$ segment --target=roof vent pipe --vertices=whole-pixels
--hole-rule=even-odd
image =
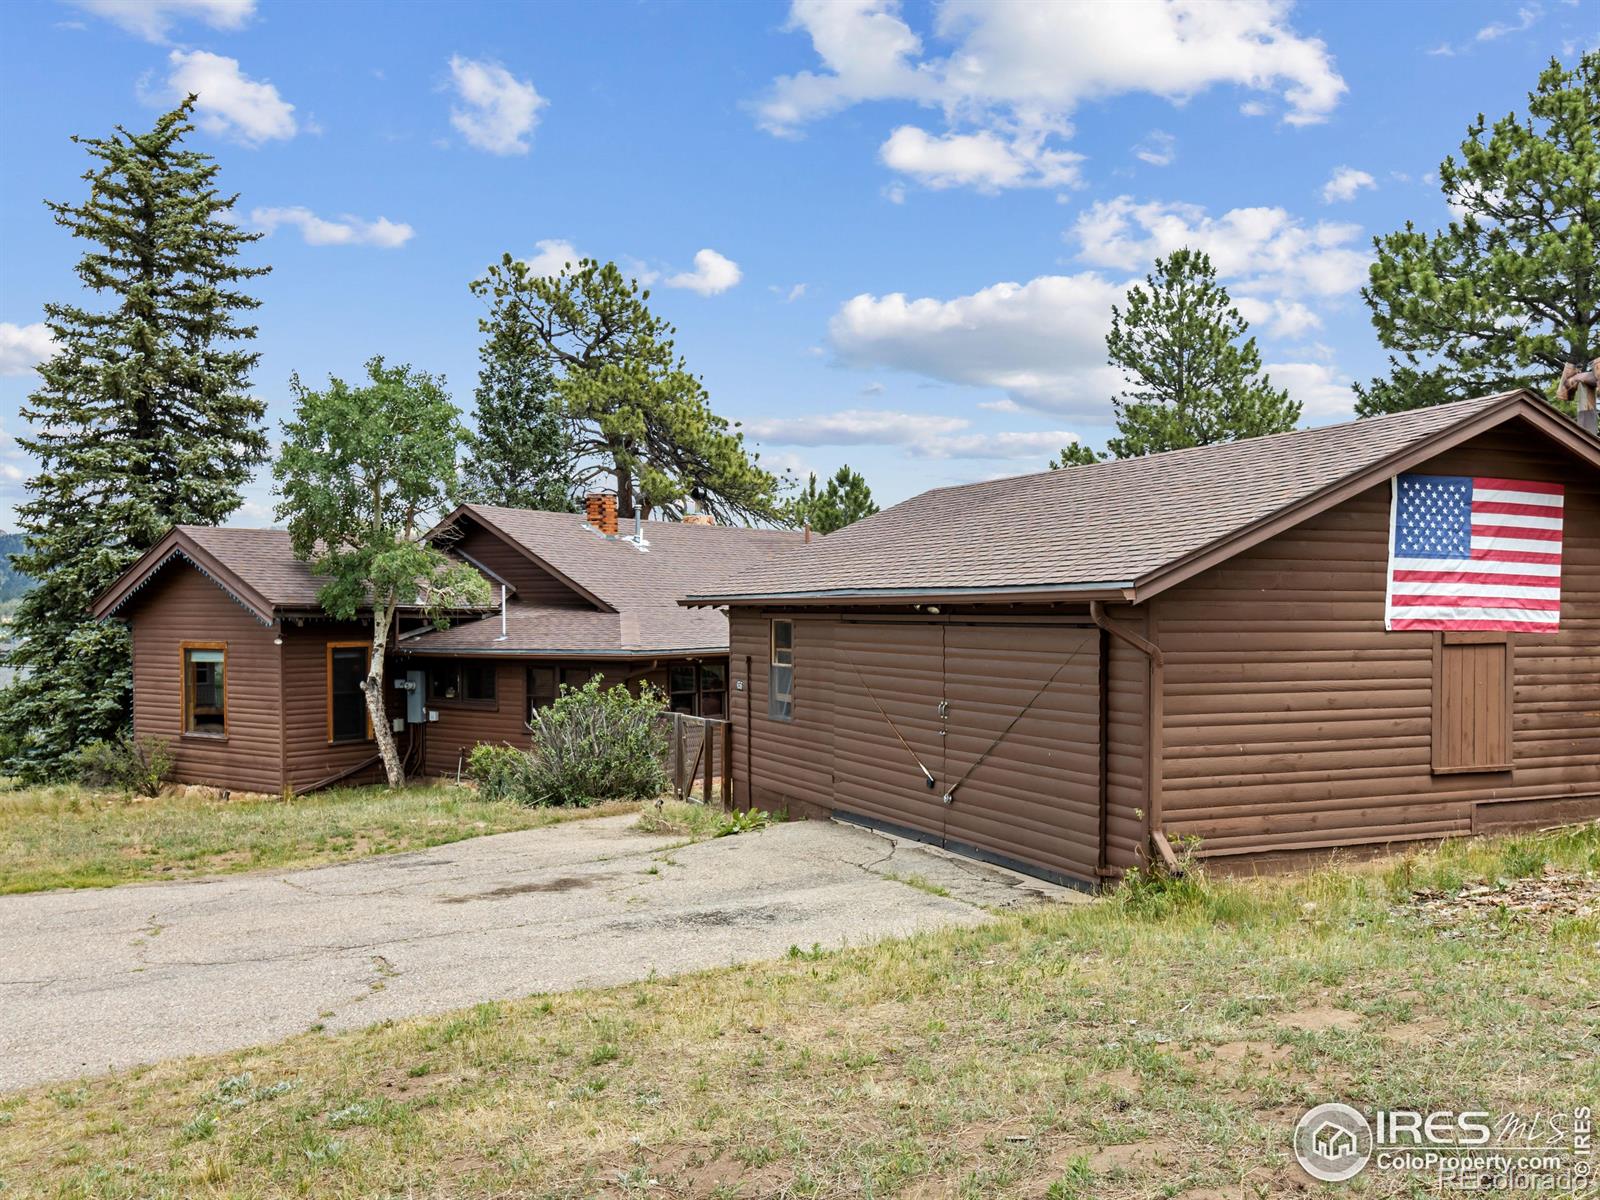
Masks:
[[[1575,394],[1577,403],[1577,417],[1579,425],[1592,435],[1600,436],[1600,418],[1597,414],[1597,381],[1600,377],[1600,358],[1590,364],[1588,371],[1581,371],[1573,364],[1565,364],[1557,391],[1558,399],[1564,401]]]
[[[508,636],[507,623],[507,586],[503,582],[500,586],[500,616],[501,632],[498,640],[507,640]]]

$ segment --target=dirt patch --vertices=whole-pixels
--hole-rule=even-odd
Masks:
[[[569,892],[591,887],[612,876],[609,873],[582,877],[560,877],[550,880],[508,885],[485,891],[442,898],[439,903],[458,904],[479,900],[503,899],[518,895],[537,893],[558,893]]]
[[[1402,1045],[1420,1045],[1428,1043],[1446,1034],[1449,1029],[1449,1023],[1440,1018],[1423,1018],[1409,1023],[1397,1025],[1383,1031],[1383,1037]]]
[[[1218,1045],[1211,1048],[1212,1061],[1227,1064],[1258,1063],[1270,1065],[1281,1063],[1291,1057],[1292,1051],[1290,1047],[1255,1041],[1236,1041]]]
[[[1320,1032],[1328,1030],[1348,1030],[1358,1028],[1363,1019],[1360,1013],[1329,1006],[1318,1006],[1276,1016],[1273,1021],[1281,1027],[1310,1032]]]

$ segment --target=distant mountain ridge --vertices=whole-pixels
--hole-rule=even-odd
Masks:
[[[0,533],[0,604],[7,604],[21,598],[34,584],[31,578],[16,571],[11,562],[10,555],[24,551],[24,535],[19,533]]]

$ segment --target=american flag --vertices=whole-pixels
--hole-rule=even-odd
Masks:
[[[1394,479],[1391,537],[1385,619],[1388,630],[1494,630],[1554,633],[1559,627],[1562,532],[1564,491],[1561,484],[1478,477],[1401,474]]]

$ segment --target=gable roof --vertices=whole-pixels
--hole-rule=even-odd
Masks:
[[[677,601],[698,587],[715,586],[802,542],[802,534],[789,531],[643,521],[644,550],[625,537],[605,537],[580,515],[471,504],[462,506],[439,524],[431,536],[438,538],[466,518],[490,530],[596,605],[596,611],[514,602],[507,606],[507,637],[501,641],[498,616],[406,637],[403,648],[412,653],[641,655],[725,651],[728,643],[727,619],[720,613],[682,609]]]
[[[318,593],[321,583],[306,564],[294,558],[289,536],[286,530],[180,525],[174,527],[95,600],[90,609],[96,617],[114,617],[170,563],[183,560],[198,569],[264,623],[269,625],[279,611],[319,611]]]
[[[1510,419],[1525,420],[1600,467],[1600,444],[1530,391],[1518,391],[1324,427],[925,492],[741,576],[719,590],[701,586],[685,603],[712,604],[764,601],[824,602],[839,598],[896,601],[919,597],[984,596],[1141,600],[1421,460]]]
[[[645,551],[624,539],[600,536],[580,515],[472,505],[456,510],[434,533],[447,528],[466,513],[596,604],[594,611],[512,603],[506,617],[515,637],[500,642],[498,612],[484,620],[460,619],[447,630],[422,632],[405,638],[406,648],[418,653],[445,652],[632,654],[727,650],[727,620],[719,613],[686,611],[676,601],[695,586],[725,578],[800,540],[801,534],[782,531],[644,521]],[[318,613],[321,581],[293,552],[288,533],[282,529],[176,525],[92,604],[98,617],[116,617],[167,565],[180,560],[199,570],[266,625],[284,613]]]

